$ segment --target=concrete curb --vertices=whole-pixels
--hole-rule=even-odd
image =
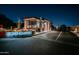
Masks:
[[[40,35],[41,34],[48,33],[46,32],[41,32],[37,33],[34,35],[32,36]],[[53,31],[48,31],[48,32],[52,32]]]
[[[71,33],[73,33],[78,37],[79,37],[79,33],[71,31],[73,32]]]
[[[32,36],[34,36],[38,35],[43,34],[48,32],[41,32],[37,33],[34,35]]]

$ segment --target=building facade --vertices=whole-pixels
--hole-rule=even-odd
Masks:
[[[72,25],[71,30],[75,32],[79,32],[79,25],[75,26],[73,26]]]
[[[28,17],[30,18],[26,17],[24,19],[24,31],[26,31],[30,30],[38,32],[47,31],[51,31],[51,25],[50,21],[49,21],[46,19],[39,18],[33,17]]]

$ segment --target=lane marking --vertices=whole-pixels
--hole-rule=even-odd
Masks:
[[[63,32],[60,32],[56,39],[57,40],[58,40],[60,36],[62,33]]]

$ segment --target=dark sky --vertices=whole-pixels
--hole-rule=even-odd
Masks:
[[[69,26],[72,25],[70,26],[75,25],[79,25],[79,5],[73,5],[69,4],[71,5],[67,5],[59,4],[61,5],[57,4],[59,5],[50,4],[44,5],[45,4],[41,5],[34,5],[30,4],[32,5],[26,5],[28,4],[24,5],[26,4],[21,5],[17,4],[13,5],[9,5],[3,4],[5,5],[0,5],[0,13],[3,13],[4,14],[9,18],[15,22],[19,21],[18,20],[17,16],[18,17],[20,17],[21,18],[25,16],[39,16],[40,18],[40,16],[48,19],[52,22],[53,22],[54,25],[58,25],[65,24]]]

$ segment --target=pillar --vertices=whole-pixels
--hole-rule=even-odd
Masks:
[[[20,20],[18,20],[18,23],[17,26],[19,30],[21,25]]]
[[[29,20],[29,30],[32,30],[32,22],[33,21]]]
[[[49,30],[48,29],[48,26],[46,21],[44,25],[45,25],[45,31]]]
[[[40,30],[42,33],[42,21],[40,19]]]
[[[79,25],[78,27],[78,33],[79,31]]]
[[[48,21],[48,31],[50,31],[50,23]]]
[[[24,19],[24,30],[27,30],[27,21],[28,20]]]

